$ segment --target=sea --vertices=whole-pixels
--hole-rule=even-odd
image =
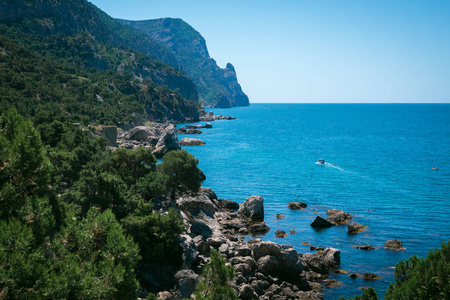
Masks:
[[[330,274],[329,278],[338,280],[342,284],[329,288],[325,287],[323,292],[325,299],[338,299],[341,295],[347,298],[362,294],[362,287],[373,286],[382,300],[390,282],[394,282],[394,268],[397,262],[413,256],[426,257],[429,251],[450,240],[450,104],[251,104],[251,106],[226,109],[208,109],[218,115],[234,116],[236,120],[214,121],[212,129],[201,129],[203,133],[197,136],[178,136],[199,138],[207,143],[203,146],[182,147],[199,159],[199,166],[207,176],[202,186],[212,188],[219,197],[242,203],[252,194],[264,197],[265,222],[272,230],[258,238],[292,246],[300,253],[312,252],[309,246],[332,247],[341,251],[341,267],[347,274]],[[319,215],[325,218],[327,209],[340,209],[353,215],[353,220],[366,226],[366,230],[357,234],[348,234],[346,224],[324,229],[315,229],[309,225]],[[384,242],[392,239],[399,239],[407,250],[397,251],[384,249]],[[351,279],[348,275],[353,272],[361,275],[367,272],[374,273],[383,278],[373,281],[365,281],[361,278]],[[306,202],[308,207],[302,210],[288,210],[288,202]],[[289,234],[284,238],[274,237],[277,228]],[[353,247],[371,244],[376,250],[360,250]],[[323,165],[315,163],[322,158],[327,162]],[[276,214],[282,214],[287,218],[277,219]]]

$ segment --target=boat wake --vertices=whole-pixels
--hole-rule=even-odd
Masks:
[[[341,168],[340,166],[332,164],[332,163],[325,162],[325,163],[316,162],[316,164],[321,165],[328,167],[333,168],[342,172],[348,173],[352,173],[354,172],[347,171]]]

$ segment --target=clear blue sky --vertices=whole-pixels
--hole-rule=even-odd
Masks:
[[[97,6],[113,17],[134,20],[142,20],[166,17],[181,18],[201,33],[206,40],[210,55],[223,68],[229,61],[235,66],[239,82],[252,103],[264,102],[450,102],[450,0],[395,0],[331,0],[327,1],[279,0],[238,0],[217,1],[205,0],[90,0]]]

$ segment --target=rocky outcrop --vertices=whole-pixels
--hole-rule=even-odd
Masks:
[[[199,112],[199,117],[200,121],[206,121],[225,120],[232,120],[236,119],[236,118],[229,116],[224,116],[216,115],[212,112],[209,112],[209,113],[203,110]],[[207,128],[206,125],[205,128]]]
[[[164,130],[156,145],[155,149],[153,153],[157,158],[161,158],[162,157],[167,153],[172,150],[177,150],[181,149],[180,145],[179,144],[177,135],[175,132],[175,127],[173,124],[169,124]]]
[[[322,216],[317,216],[314,221],[310,224],[311,227],[320,228],[327,228],[333,226],[333,224],[327,220],[321,217]]]
[[[179,141],[180,146],[197,146],[204,145],[207,144],[203,141],[199,139],[188,138],[184,138]]]
[[[338,269],[340,262],[340,251],[336,249],[332,248],[328,248],[323,251],[318,251],[314,253],[307,253],[303,254],[303,259],[308,267],[310,269],[315,272],[322,274],[328,274],[330,268]]]
[[[182,269],[175,274],[175,278],[177,290],[180,292],[180,297],[183,298],[189,298],[192,293],[195,289],[197,285],[201,280],[201,276],[200,276],[190,269]]]
[[[326,220],[335,225],[338,225],[345,224],[351,221],[352,220],[352,216],[348,213],[347,213],[342,210],[332,209],[325,212],[329,215],[326,219]]]
[[[356,222],[354,222],[350,224],[347,224],[348,233],[353,234],[355,234],[362,231],[366,228],[365,226]]]
[[[303,202],[289,202],[288,204],[288,208],[291,209],[295,210],[302,209],[307,207],[307,204]]]
[[[399,250],[405,250],[405,248],[403,246],[401,241],[396,239],[392,240],[387,240],[384,245],[385,250],[386,249]]]
[[[263,220],[264,218],[264,200],[261,196],[255,195],[253,195],[246,199],[247,200],[243,203],[238,211],[238,214],[242,215],[250,219],[257,220]]]

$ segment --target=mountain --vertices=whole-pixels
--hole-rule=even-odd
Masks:
[[[95,42],[102,42],[110,45],[127,47],[144,53],[155,59],[171,66],[176,69],[180,68],[174,55],[169,49],[138,30],[118,22],[90,3],[84,0],[61,1],[57,0],[0,0],[0,23],[14,26],[24,32],[46,36],[60,34],[71,36],[78,34],[84,34],[91,37]],[[198,101],[197,90],[190,78],[180,72],[166,72],[167,68],[157,63],[163,70],[149,66],[138,71],[137,77],[142,77],[150,79],[158,85],[166,85],[173,90],[177,89],[187,100]]]
[[[139,30],[170,49],[177,59],[177,63],[168,63],[175,67],[179,63],[181,70],[189,76],[196,84],[199,94],[200,100],[204,106],[211,107],[222,107],[245,106],[249,106],[249,100],[247,96],[243,91],[237,80],[235,69],[230,63],[223,69],[217,66],[215,60],[210,57],[207,48],[204,38],[193,28],[181,19],[166,18],[162,19],[139,21],[117,20],[123,24],[131,26]]]

